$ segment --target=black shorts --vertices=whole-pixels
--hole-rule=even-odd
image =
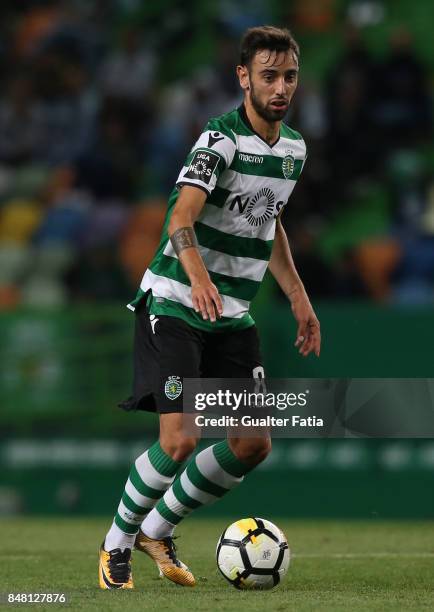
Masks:
[[[254,325],[239,331],[218,332],[212,333],[193,328],[181,319],[169,316],[149,315],[144,298],[136,309],[134,348],[134,370],[133,395],[119,405],[126,410],[142,410],[161,413],[183,413],[182,394],[182,378],[251,378],[258,375],[256,368],[262,368],[258,333]]]

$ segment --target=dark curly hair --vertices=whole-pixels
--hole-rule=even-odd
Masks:
[[[265,50],[274,51],[278,53],[292,50],[299,60],[300,53],[299,46],[288,29],[271,26],[267,26],[254,27],[247,30],[243,35],[240,46],[240,64],[249,67],[253,58],[258,51]]]

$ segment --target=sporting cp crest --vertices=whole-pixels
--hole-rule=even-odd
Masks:
[[[295,164],[295,160],[294,156],[291,151],[286,151],[285,157],[284,158],[282,162],[282,169],[285,179],[289,179],[292,175],[294,171]]]
[[[181,395],[183,387],[182,388],[182,383],[179,376],[169,376],[165,384],[165,394],[168,399],[173,400],[177,399]]]

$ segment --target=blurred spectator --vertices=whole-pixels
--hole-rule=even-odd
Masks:
[[[334,24],[336,9],[336,4],[334,0],[295,0],[295,2],[289,4],[290,23],[295,23],[300,29],[315,32],[320,32],[327,31]]]
[[[270,23],[272,19],[269,3],[265,0],[244,0],[242,4],[236,0],[222,0],[216,5],[217,19],[217,28],[219,32],[229,32],[234,38],[238,39],[247,28],[254,27],[258,24],[263,23]]]
[[[163,226],[166,208],[166,204],[165,200],[154,199],[146,201],[144,205],[134,208],[128,222],[122,232],[119,248],[120,260],[124,268],[124,273],[132,288],[136,290],[140,283],[145,269],[152,259],[160,241],[161,233]]]
[[[124,272],[119,263],[116,252],[110,244],[106,243],[82,252],[74,261],[72,266],[66,273],[64,277],[65,284],[68,290],[69,299],[81,301],[95,301],[100,302],[113,300],[128,301],[138,287],[130,287]]]
[[[398,150],[391,156],[388,167],[388,175],[392,213],[392,234],[395,240],[399,240],[402,251],[402,256],[394,271],[394,297],[396,301],[407,303],[418,303],[431,302],[434,297],[434,228],[432,222],[433,201],[432,197],[434,185],[432,174],[427,171],[422,156],[415,151],[408,150]]]
[[[380,147],[384,150],[391,150],[398,146],[411,144],[416,145],[430,136],[432,124],[432,118],[431,114],[432,102],[428,87],[428,77],[426,69],[416,54],[410,33],[406,29],[402,28],[394,32],[391,38],[389,55],[377,70],[374,85],[372,103],[372,115],[375,128],[380,139]]]
[[[54,165],[70,162],[77,158],[89,146],[89,142],[92,135],[96,109],[92,97],[87,89],[88,76],[82,64],[65,60],[53,52],[40,55],[35,61],[34,66],[35,79],[38,84],[37,94],[38,101],[36,106],[40,123],[39,128],[38,159]]]
[[[45,37],[55,30],[56,26],[61,20],[63,12],[63,3],[55,0],[45,0],[41,2],[26,3],[25,9],[21,17],[17,22],[14,35],[13,46],[15,52],[17,56],[22,58],[30,56]]]
[[[110,198],[121,198],[127,200],[134,196],[136,187],[137,176],[143,160],[140,144],[141,117],[117,100],[107,99],[103,104],[93,142],[83,154],[78,157],[75,166],[77,174],[76,184],[79,188],[88,190],[97,199]]]
[[[36,106],[32,79],[25,74],[17,74],[6,86],[4,98],[0,103],[0,161],[6,164],[14,165],[34,160],[41,138],[41,123],[40,111]]]
[[[296,232],[284,227],[289,234],[291,249],[297,268],[303,271],[303,282],[309,295],[315,300],[328,298],[336,294],[336,290],[335,275],[333,270],[321,257],[317,249],[317,237],[314,228],[314,223],[312,221],[298,224]],[[281,291],[280,293],[281,297],[285,297]]]
[[[328,120],[327,151],[330,156],[332,172],[331,179],[334,185],[341,192],[345,190],[345,185],[350,184],[353,178],[362,174],[370,174],[376,168],[377,157],[381,152],[372,147],[373,134],[370,123],[371,87],[374,65],[369,52],[363,42],[357,29],[348,26],[344,34],[344,45],[342,53],[334,65],[328,77],[326,84],[327,116]]]
[[[154,51],[143,44],[146,38],[141,30],[134,28],[127,28],[121,34],[119,48],[110,53],[101,66],[100,73],[101,90],[104,96],[125,99],[137,105],[151,107],[153,88],[155,84],[156,68],[156,56]]]

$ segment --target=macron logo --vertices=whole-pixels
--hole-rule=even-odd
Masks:
[[[213,132],[215,133],[210,133],[208,139],[208,148],[212,148],[214,144],[224,139],[224,135],[223,137],[219,132]]]

